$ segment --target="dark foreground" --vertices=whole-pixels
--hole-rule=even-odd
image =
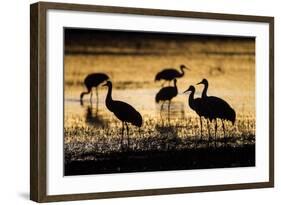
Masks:
[[[241,147],[200,148],[195,149],[163,151],[135,151],[117,152],[106,154],[95,154],[96,160],[73,161],[65,163],[65,176],[76,175],[101,174],[112,173],[144,172],[151,171],[183,170],[196,169],[219,168],[244,167],[255,166],[255,144],[250,145],[245,145]]]

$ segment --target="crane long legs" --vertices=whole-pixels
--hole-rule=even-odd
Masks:
[[[121,144],[120,142],[121,146],[121,150],[123,151],[123,142],[124,128],[124,122],[122,122],[122,126],[121,135]]]
[[[129,138],[129,128],[127,123],[125,122],[127,134],[127,143],[128,149],[130,147]]]
[[[90,104],[92,104],[92,96],[93,94],[91,89],[90,94]]]
[[[215,148],[216,146],[216,141],[217,127],[217,119],[215,119],[215,133],[214,137],[215,143]]]
[[[160,113],[160,117],[162,120],[162,112],[165,102],[164,100],[162,104],[161,103]]]
[[[98,92],[98,87],[96,87],[96,106],[98,110],[99,99]]]
[[[121,143],[120,141],[121,147],[122,152],[123,150],[123,145],[124,135],[125,127],[126,125],[127,139],[127,147],[128,149],[130,145],[129,136],[129,128],[128,123],[124,122],[122,122],[121,137]]]
[[[226,140],[225,129],[225,125],[223,120],[222,119],[222,124],[224,136],[224,143],[226,146]]]
[[[203,141],[203,126],[202,117],[201,116],[199,117],[200,121],[200,141]],[[208,147],[210,142],[211,137],[210,130],[210,123],[209,119],[207,119],[207,123],[208,135]]]
[[[215,119],[214,134],[214,146],[217,147],[217,139],[218,123],[218,119]],[[225,146],[227,142],[226,129],[225,121],[221,119],[223,131],[224,142]],[[211,140],[211,136],[210,123],[212,123],[212,121],[210,121],[207,119],[208,136],[208,147]],[[202,123],[203,125],[202,118],[203,117],[198,118],[200,119],[200,141],[204,140],[203,139],[203,128]]]
[[[93,92],[92,88],[88,88],[88,92],[84,92],[85,94],[89,94],[90,92],[90,99],[89,99],[91,106],[93,102],[92,100],[93,96]],[[99,100],[98,91],[98,87],[94,88],[96,89],[96,105],[98,109]],[[83,99],[80,99],[80,104],[83,105]]]
[[[171,100],[169,100],[168,103],[168,121],[170,124],[170,114]],[[162,120],[162,113],[164,106],[164,105],[166,101],[163,101],[162,105],[161,103],[160,112],[160,117]]]
[[[202,121],[202,117],[200,115],[200,141],[202,141],[203,137],[202,130],[203,132]]]
[[[169,99],[168,104],[168,121],[170,124],[170,109],[171,101]]]
[[[210,136],[211,138],[210,134],[210,130],[209,119],[207,119],[207,123],[208,135],[208,147],[210,142]]]

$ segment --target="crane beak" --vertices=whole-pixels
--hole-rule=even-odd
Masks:
[[[202,80],[201,82],[200,82],[195,85],[203,84]]]
[[[184,91],[183,94],[184,94],[190,91],[189,89],[188,89]]]
[[[184,65],[183,69],[191,71],[191,69],[189,67],[185,66]]]

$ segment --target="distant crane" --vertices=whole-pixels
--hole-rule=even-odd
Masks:
[[[87,90],[86,92],[82,92],[80,95],[80,104],[83,105],[83,96],[86,94],[91,94],[90,97],[90,101],[92,104],[92,88],[95,87],[96,89],[96,93],[97,103],[98,105],[98,86],[105,81],[109,79],[109,76],[103,73],[93,73],[88,75],[87,75],[85,79],[84,80],[84,85],[86,86]]]
[[[129,146],[129,130],[128,123],[132,123],[131,124],[140,128],[143,124],[143,120],[141,114],[133,107],[127,103],[121,101],[117,101],[112,99],[112,83],[111,81],[107,81],[103,86],[107,86],[108,88],[108,92],[106,98],[106,106],[109,111],[113,112],[116,117],[122,122],[122,126],[121,147],[122,148],[123,143],[124,125],[126,126],[127,132],[127,136],[128,148]]]
[[[159,91],[156,95],[155,99],[156,103],[160,103],[158,102],[163,101],[162,106],[161,104],[160,115],[163,108],[165,102],[168,101],[168,116],[170,112],[170,107],[171,101],[173,98],[177,96],[178,92],[177,85],[176,86],[177,81],[178,80],[174,79],[174,86],[170,86],[161,88]]]
[[[155,81],[165,80],[169,82],[170,84],[170,81],[174,80],[174,79],[183,77],[185,73],[184,70],[190,70],[189,68],[184,65],[180,65],[180,71],[182,72],[180,72],[177,70],[173,68],[168,68],[161,70],[163,71],[158,72],[156,76],[155,77]]]
[[[236,119],[236,115],[235,111],[227,102],[220,98],[213,96],[209,96],[207,95],[208,85],[208,81],[205,79],[202,80],[202,81],[197,84],[203,84],[204,86],[204,88],[202,94],[202,98],[208,106],[210,110],[210,118],[215,120],[215,139],[216,141],[217,125],[217,120],[219,119],[221,120],[224,134],[224,140],[226,144],[225,127],[224,121],[231,121],[234,126],[234,124]]]
[[[191,85],[184,93],[191,92],[189,96],[188,103],[191,109],[195,111],[196,112],[200,119],[200,138],[202,142],[202,128],[203,130],[202,123],[202,117],[205,117],[207,120],[208,129],[209,139],[210,140],[209,122],[209,117],[210,113],[209,108],[206,104],[205,101],[200,98],[194,98],[195,91],[195,87]],[[209,141],[208,142],[209,144]]]

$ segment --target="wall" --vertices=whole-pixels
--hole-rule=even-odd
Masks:
[[[12,0],[2,2],[0,14],[1,16],[0,46],[1,54],[0,68],[2,72],[0,76],[0,91],[1,95],[0,118],[1,137],[0,150],[1,163],[0,176],[1,204],[32,204],[28,199],[29,185],[29,4],[35,1]],[[250,1],[240,0],[231,1],[227,0],[175,0],[171,1],[157,0],[152,1],[146,0],[139,1],[135,0],[128,1],[122,0],[102,0],[62,1],[63,2],[69,2],[123,6],[155,8],[164,9],[204,11],[230,13],[275,16],[275,71],[276,79],[275,90],[276,88],[275,103],[276,107],[275,114],[276,130],[275,134],[276,138],[275,146],[276,166],[276,187],[273,189],[267,189],[234,191],[203,193],[165,196],[118,199],[100,200],[94,202],[97,204],[143,204],[147,203],[162,204],[220,204],[245,204],[249,203],[266,204],[266,203],[275,204],[280,197],[281,192],[280,185],[280,168],[279,157],[281,153],[279,148],[280,142],[280,129],[277,127],[280,122],[280,117],[281,111],[279,107],[281,95],[279,91],[281,83],[278,79],[280,75],[280,53],[281,19],[280,6],[277,1],[272,0],[262,1],[254,0]],[[71,204],[92,204],[94,201],[84,201],[82,202],[71,202]]]

